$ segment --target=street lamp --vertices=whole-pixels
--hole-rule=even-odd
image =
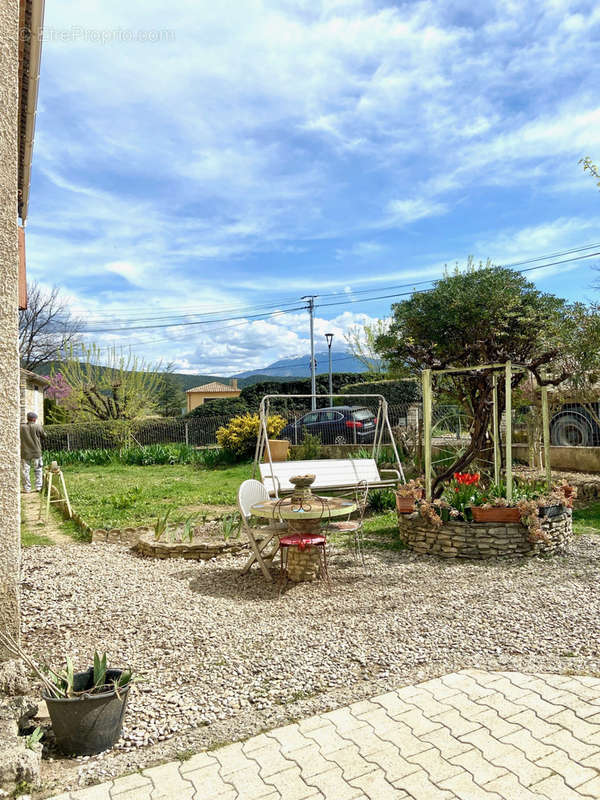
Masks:
[[[326,333],[325,337],[327,341],[329,357],[329,386],[330,404],[331,407],[332,403],[332,396],[333,392],[332,387],[332,359],[331,352],[332,342],[334,335],[333,333]]]

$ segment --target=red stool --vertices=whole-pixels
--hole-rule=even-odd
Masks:
[[[280,573],[281,585],[285,582],[287,570],[288,551],[290,547],[298,547],[299,550],[304,550],[310,547],[319,547],[320,574],[327,582],[330,592],[331,590],[331,585],[328,572],[326,550],[326,538],[323,534],[299,533],[283,535],[279,540],[280,558]]]

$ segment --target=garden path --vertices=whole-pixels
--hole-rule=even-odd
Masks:
[[[26,527],[29,531],[46,537],[51,540],[53,544],[60,545],[73,544],[73,539],[61,531],[60,524],[56,518],[55,512],[52,509],[47,522],[39,519],[39,515],[41,499],[41,494],[37,492],[33,491],[28,493],[23,492],[21,495],[22,501],[21,507],[22,513],[22,520]]]
[[[249,739],[135,773],[99,785],[56,796],[51,800],[267,800],[409,800],[563,800],[600,797],[600,678],[543,673],[495,672],[463,670],[375,697],[260,734]]]

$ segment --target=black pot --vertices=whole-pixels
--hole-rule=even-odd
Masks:
[[[539,508],[539,517],[542,518],[547,517],[549,518],[557,516],[563,513],[564,509],[564,505],[558,504],[557,505],[547,506],[543,506]]]
[[[58,748],[67,755],[92,755],[112,747],[121,735],[123,717],[127,701],[130,684],[117,692],[113,688],[100,693],[79,695],[71,698],[57,698],[44,695],[50,717]],[[79,692],[93,688],[93,669],[91,666],[87,671],[74,673],[74,691]],[[112,681],[120,679],[123,671],[116,669],[108,669],[106,673],[107,683],[112,686]]]

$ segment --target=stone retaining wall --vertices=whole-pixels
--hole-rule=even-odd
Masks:
[[[542,528],[549,540],[530,543],[528,529],[520,523],[471,523],[456,521],[445,523],[440,527],[429,524],[416,512],[409,514],[398,514],[400,536],[409,549],[421,554],[435,555],[446,558],[467,558],[480,559],[499,556],[525,556],[558,552],[566,546],[572,535],[572,512],[566,509],[561,515],[542,520]]]
[[[208,560],[223,555],[232,555],[248,549],[248,543],[244,539],[238,538],[231,541],[219,540],[215,541],[197,540],[190,542],[183,542],[155,541],[152,533],[144,533],[137,539],[136,550],[143,555],[161,559],[172,558],[182,558],[194,560]],[[262,537],[256,537],[259,542]]]

